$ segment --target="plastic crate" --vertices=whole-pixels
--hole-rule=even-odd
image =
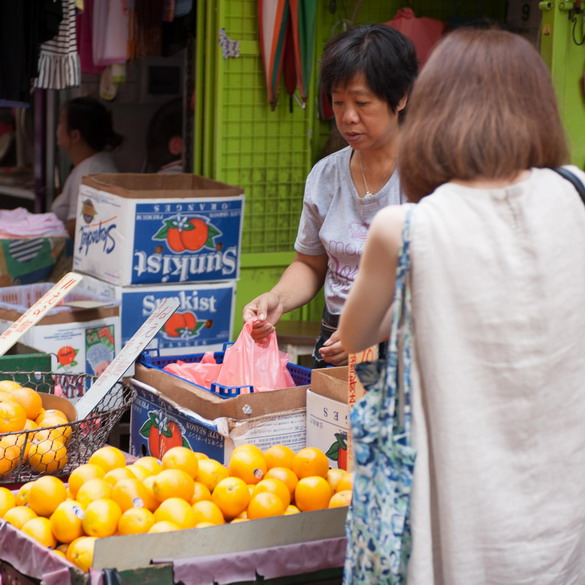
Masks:
[[[162,356],[158,354],[158,350],[146,350],[140,354],[137,360],[139,363],[147,367],[163,371],[167,374],[178,378],[183,379],[178,376],[163,369],[167,365],[180,361],[187,363],[197,363],[202,360],[204,353],[189,355]],[[194,385],[205,390],[213,393],[222,398],[231,398],[240,395],[244,389],[253,394],[254,388],[250,385],[246,385],[235,387],[228,387],[213,382],[210,389],[190,382]],[[297,386],[308,385],[311,380],[311,369],[291,363],[287,363],[287,368]],[[224,351],[213,353],[216,363],[223,363],[226,347],[232,344],[224,344]]]

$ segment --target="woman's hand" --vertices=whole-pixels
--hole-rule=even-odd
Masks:
[[[257,342],[261,343],[265,342],[268,336],[274,331],[274,327],[279,320],[283,312],[283,305],[279,295],[273,292],[267,292],[257,297],[245,306],[243,310],[243,318],[244,322],[255,318],[251,334],[253,339]]]
[[[347,365],[348,361],[348,354],[344,349],[341,343],[339,334],[336,330],[318,351],[324,361],[332,365],[337,366]]]

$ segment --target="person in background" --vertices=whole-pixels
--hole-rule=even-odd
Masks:
[[[320,334],[314,353],[314,367],[347,364],[347,353],[336,332],[339,315],[356,274],[367,230],[376,212],[388,205],[399,205],[403,199],[396,164],[399,125],[404,115],[410,90],[417,73],[417,61],[414,46],[404,35],[386,25],[368,25],[350,29],[331,40],[325,49],[321,64],[321,84],[331,97],[336,125],[348,146],[320,160],[313,168],[306,181],[303,207],[295,248],[295,258],[272,290],[257,297],[245,306],[243,312],[244,322],[256,317],[252,335],[259,343],[272,332],[281,315],[307,304],[324,287],[325,304]]]
[[[73,169],[66,180],[61,194],[54,200],[51,209],[65,224],[70,237],[74,237],[77,209],[77,200],[83,176],[98,173],[114,173],[118,171],[109,151],[120,145],[123,138],[113,130],[111,114],[99,101],[90,97],[78,97],[67,102],[61,112],[56,132],[57,144],[69,157],[73,165]]]
[[[358,274],[340,318],[340,341],[347,350],[355,353],[387,337],[396,281],[410,283],[412,336],[411,350],[410,403],[397,416],[412,415],[411,432],[393,445],[407,441],[416,451],[409,508],[412,543],[405,582],[409,585],[529,584],[576,585],[585,582],[585,303],[585,206],[572,183],[553,170],[570,159],[549,70],[534,47],[522,37],[502,30],[460,29],[448,35],[436,48],[415,84],[409,103],[409,114],[401,135],[399,160],[403,189],[412,205],[384,208],[372,222]],[[381,582],[366,578],[382,567],[379,558],[391,554],[377,539],[360,543],[359,533],[375,515],[386,519],[391,512],[378,503],[395,476],[391,465],[383,482],[374,482],[370,472],[378,450],[374,443],[358,443],[354,498],[350,511],[348,559],[344,582]],[[379,421],[368,409],[368,394],[351,410],[352,435],[375,428]],[[384,387],[392,395],[393,371],[389,364]],[[400,368],[408,368],[409,354],[398,348]],[[566,167],[583,183],[585,175],[575,167]],[[402,276],[408,258],[410,278]]]

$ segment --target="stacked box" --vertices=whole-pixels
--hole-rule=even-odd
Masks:
[[[232,337],[235,294],[240,262],[240,247],[244,196],[241,189],[203,177],[189,174],[163,175],[165,174],[97,174],[84,177],[80,192],[74,250],[74,269],[89,275],[84,280],[92,291],[119,301],[123,345],[131,338],[159,302],[170,295],[179,299],[180,307],[149,345],[166,355],[218,350]]]

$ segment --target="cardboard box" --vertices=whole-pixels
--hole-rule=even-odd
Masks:
[[[85,373],[98,376],[112,360],[121,347],[118,301],[99,299],[80,285],[65,297],[65,302],[94,302],[100,306],[93,308],[76,308],[68,306],[60,306],[50,310],[38,323],[26,331],[20,339],[22,343],[34,349],[51,355],[51,371],[60,374]],[[0,332],[5,330],[15,321],[51,287],[52,283],[38,283],[24,286],[0,288]],[[76,390],[71,388],[67,398],[75,399],[82,395],[84,390],[82,382]]]
[[[320,449],[326,453],[331,467],[336,468],[348,469],[347,456],[347,441],[349,426],[348,386],[348,366],[331,368],[317,369],[312,371],[311,388],[307,392],[306,431],[306,444]]]
[[[159,457],[170,447],[182,444],[196,451],[200,451],[217,460],[226,463],[234,447],[244,443],[252,443],[264,450],[273,444],[284,444],[296,451],[305,446],[306,398],[306,386],[243,395],[226,399],[163,371],[136,364],[136,372],[132,382],[139,396],[131,408],[130,451],[134,456],[152,455]]]
[[[217,282],[239,278],[239,268],[244,196],[240,188],[192,174],[144,174],[123,173],[84,176],[78,200],[78,214],[74,250],[74,269],[120,286],[140,284],[163,284],[194,282]]]
[[[86,275],[82,286],[93,293],[105,298],[115,299],[120,305],[121,342],[124,346],[163,299],[173,297],[180,301],[180,306],[164,327],[148,345],[148,349],[157,349],[160,355],[177,355],[208,351],[220,351],[225,343],[231,340],[232,335],[236,288],[235,281],[213,284],[191,284],[120,287]]]

